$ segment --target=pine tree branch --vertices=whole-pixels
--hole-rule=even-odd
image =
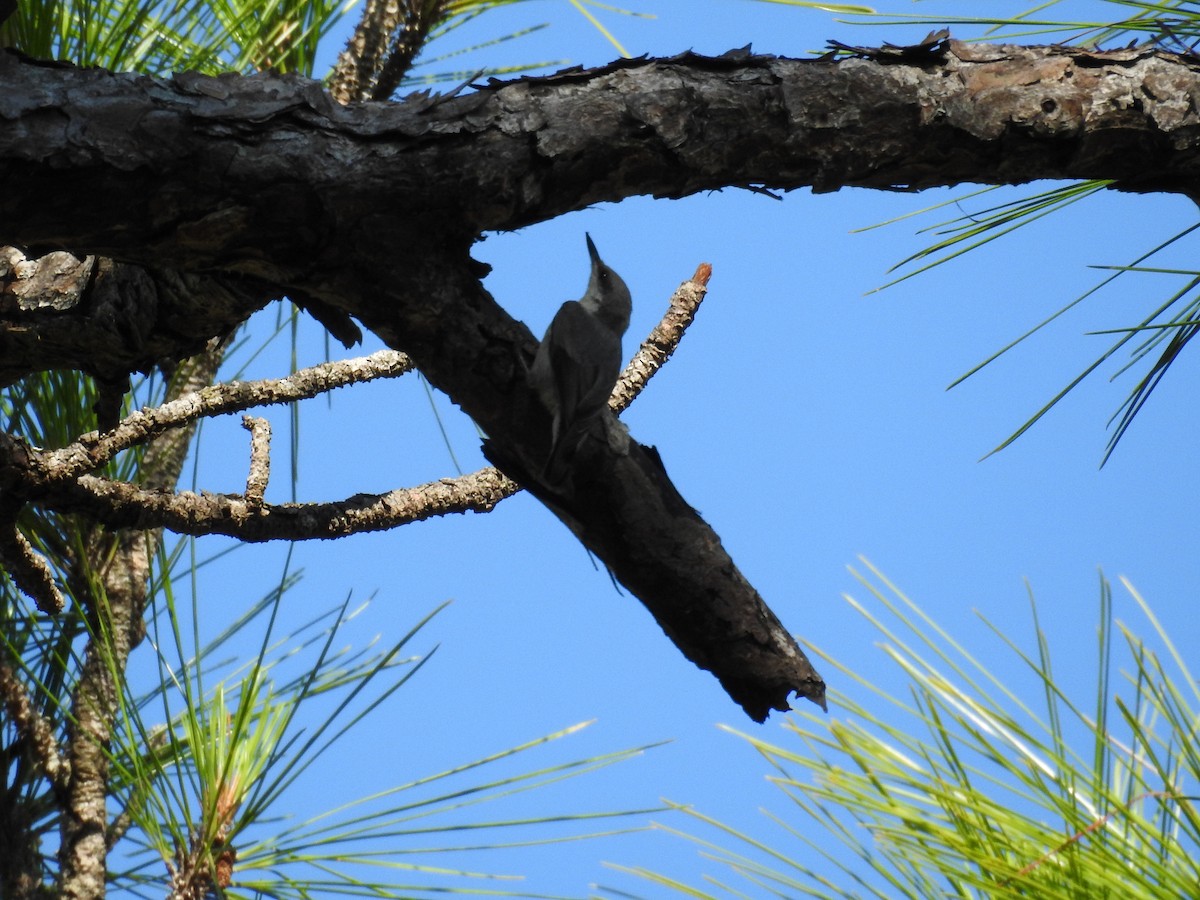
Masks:
[[[402,103],[338,106],[312,82],[274,76],[209,78],[185,72],[170,82],[84,70],[37,67],[3,54],[0,67],[0,240],[117,258],[176,271],[243,277],[352,315],[395,349],[401,349],[489,434],[492,449],[652,610],[689,658],[712,671],[754,718],[785,705],[790,690],[819,700],[821,680],[721,548],[718,538],[671,486],[660,461],[608,419],[579,455],[581,473],[571,497],[547,495],[521,463],[535,456],[544,418],[523,374],[536,342],[487,295],[469,249],[484,231],[516,228],[599,202],[640,194],[675,197],[731,186],[826,191],[853,185],[901,191],[966,182],[1013,184],[1039,178],[1098,178],[1126,191],[1173,191],[1200,198],[1199,69],[1193,60],[1145,47],[1115,51],[974,45],[939,39],[912,55],[861,52],[849,59],[790,60],[738,52],[714,59],[689,54],[510,82],[444,99],[415,96]],[[11,368],[42,364],[37,346],[19,343],[21,316],[0,308],[0,358]],[[64,364],[87,367],[91,357],[62,354]],[[154,339],[169,330],[134,316]]]

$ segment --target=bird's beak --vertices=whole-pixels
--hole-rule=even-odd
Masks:
[[[585,236],[590,257],[594,264],[600,264],[601,262],[598,252],[589,234],[585,233]]]

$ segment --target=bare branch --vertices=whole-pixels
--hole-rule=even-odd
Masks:
[[[456,513],[488,511],[519,488],[494,469],[486,468],[471,474],[380,494],[359,494],[341,501],[322,503],[255,504],[242,495],[181,492],[177,494],[144,490],[132,485],[87,475],[55,491],[44,502],[53,508],[88,513],[114,527],[164,527],[178,533],[192,535],[223,534],[248,542],[339,538],[358,533],[386,530],[421,520]]]
[[[270,471],[270,449],[271,431],[269,422],[264,418],[245,415],[243,419],[243,425],[251,434],[251,449],[246,488],[244,497],[247,504],[253,508],[262,508]]]
[[[624,411],[673,354],[694,317],[706,294],[708,281],[712,272],[711,264],[701,263],[690,280],[682,283],[671,296],[667,312],[646,338],[617,383],[609,405],[616,414]]]
[[[34,549],[20,532],[13,521],[0,522],[0,560],[19,589],[32,598],[40,611],[48,615],[58,615],[65,607],[65,599],[55,583],[52,572],[44,559]]]
[[[47,483],[67,481],[103,465],[119,453],[167,431],[196,421],[201,418],[233,413],[258,406],[283,404],[310,398],[337,388],[381,378],[399,377],[414,368],[412,361],[404,354],[388,349],[363,357],[325,363],[303,369],[282,378],[211,385],[183,395],[158,407],[134,411],[109,433],[88,433],[74,443],[57,451],[41,454],[40,465]]]
[[[36,371],[67,368],[85,371],[117,386],[132,372],[171,366],[204,350],[210,339],[226,336],[253,312],[281,295],[279,290],[243,277],[212,273],[197,274],[125,264],[94,256],[77,257],[58,251],[33,259],[14,247],[0,247],[0,387]]]
[[[59,789],[64,788],[69,776],[68,762],[61,752],[51,723],[39,713],[24,684],[7,661],[0,661],[0,698],[11,722],[19,734],[26,737],[42,771],[54,786]]]

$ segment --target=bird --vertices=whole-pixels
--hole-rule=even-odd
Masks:
[[[538,348],[527,378],[551,418],[550,445],[542,475],[550,476],[557,467],[564,449],[578,447],[578,440],[589,423],[605,409],[622,367],[622,338],[629,325],[632,305],[630,291],[621,277],[602,260],[589,234],[584,234],[592,266],[586,291],[581,299],[564,303],[554,316]]]

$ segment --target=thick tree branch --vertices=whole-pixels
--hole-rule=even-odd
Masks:
[[[238,276],[189,274],[153,267],[129,266],[90,256],[79,258],[60,250],[32,260],[15,247],[0,247],[0,388],[30,373],[59,368],[79,369],[106,381],[120,381],[133,371],[148,371],[156,365],[173,366],[177,361],[200,352],[211,337],[231,333],[249,315],[280,295],[277,290]]]
[[[397,290],[395,273],[407,273],[439,235],[461,254],[482,229],[509,229],[594,203],[642,193],[673,197],[734,184],[829,190],[848,185],[911,189],[960,182],[1013,183],[1046,178],[1107,177],[1124,189],[1196,192],[1200,119],[1187,98],[1200,94],[1197,62],[1149,48],[1100,53],[1079,49],[966,45],[948,41],[915,63],[886,59],[792,60],[732,54],[718,60],[687,55],[491,85],[472,95],[339,107],[312,82],[279,76],[159,79],[31,65],[9,55],[0,59],[0,240],[107,254],[151,265],[255,274],[286,292],[356,312],[367,288],[382,289],[402,348],[404,320],[431,315],[423,291]],[[16,317],[0,311],[0,377],[48,366],[94,366],[98,348],[108,369],[128,371],[176,351],[180,335],[212,337],[266,301],[252,295],[200,305],[173,297],[170,316],[121,313],[136,340],[101,340],[102,319]],[[368,279],[356,266],[366,255],[391,278]]]
[[[600,201],[647,193],[671,197],[734,185],[831,190],[850,185],[908,189],[965,182],[1016,183],[1038,178],[1109,178],[1131,189],[1190,190],[1197,173],[1197,113],[1188,100],[1200,84],[1197,61],[1148,48],[1102,53],[1079,49],[970,45],[949,41],[941,54],[910,64],[890,59],[796,60],[744,55],[624,61],[604,68],[501,83],[439,102],[418,95],[402,103],[338,106],[312,81],[271,75],[215,78],[180,74],[172,81],[98,71],[35,67],[7,54],[0,63],[0,118],[10,124],[0,132],[0,220],[13,243],[65,246],[160,265],[219,267],[305,287],[362,233],[403,227],[415,208],[428,217],[448,210],[461,233],[515,228]]]

